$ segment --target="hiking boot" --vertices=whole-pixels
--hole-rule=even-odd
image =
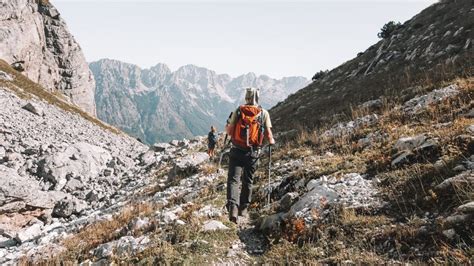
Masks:
[[[242,208],[239,208],[239,216],[246,217],[248,217],[248,208],[246,207]]]
[[[234,205],[233,205],[229,207],[229,220],[234,223],[237,224],[238,211],[238,207]]]

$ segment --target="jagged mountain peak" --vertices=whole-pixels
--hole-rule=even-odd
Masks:
[[[172,73],[165,64],[160,64],[149,69],[141,69],[136,66],[114,61],[103,68],[94,63],[89,64],[97,80],[97,91],[96,100],[98,108],[98,114],[100,118],[149,143],[153,143],[159,140],[168,140],[205,134],[211,124],[222,128],[229,113],[239,104],[243,101],[243,95],[245,87],[258,86],[262,89],[262,105],[267,108],[282,100],[289,94],[308,84],[306,79],[276,80],[266,76],[257,77],[254,73],[245,74],[233,79],[229,74],[218,74],[213,70],[189,64],[181,67]]]

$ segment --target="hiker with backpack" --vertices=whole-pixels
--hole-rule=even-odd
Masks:
[[[256,169],[264,138],[268,141],[271,146],[275,143],[271,129],[272,127],[269,113],[258,104],[259,96],[259,90],[255,88],[246,88],[245,100],[246,104],[239,106],[233,113],[226,126],[226,132],[231,137],[232,147],[230,151],[230,155],[227,186],[227,208],[229,212],[229,221],[236,223],[238,216],[248,216],[248,207],[251,201],[253,178]],[[242,186],[239,192],[239,180],[241,180]]]
[[[216,128],[213,126],[211,126],[211,129],[209,133],[208,134],[208,154],[211,159],[215,156],[215,149],[217,142],[217,137]]]

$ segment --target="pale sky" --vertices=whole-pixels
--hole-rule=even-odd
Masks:
[[[310,79],[317,70],[331,69],[352,58],[378,41],[377,34],[382,26],[390,20],[404,22],[437,0],[366,1],[330,0],[324,1],[279,1],[263,0],[177,1],[151,0],[145,1],[89,0],[51,0],[66,21],[70,30],[83,49],[86,59],[90,62],[103,58],[116,59],[144,67],[149,67],[161,62],[166,64],[173,70],[187,64],[193,64],[235,76],[250,72],[268,75],[275,78],[286,76],[304,76]]]

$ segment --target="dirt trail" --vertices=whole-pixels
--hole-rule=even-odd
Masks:
[[[227,259],[221,261],[216,265],[246,265],[254,263],[258,263],[258,258],[264,254],[268,247],[267,241],[263,235],[255,229],[255,226],[249,218],[245,218],[239,217],[238,225],[238,233],[237,231],[238,238],[231,245],[228,250],[227,255]]]

